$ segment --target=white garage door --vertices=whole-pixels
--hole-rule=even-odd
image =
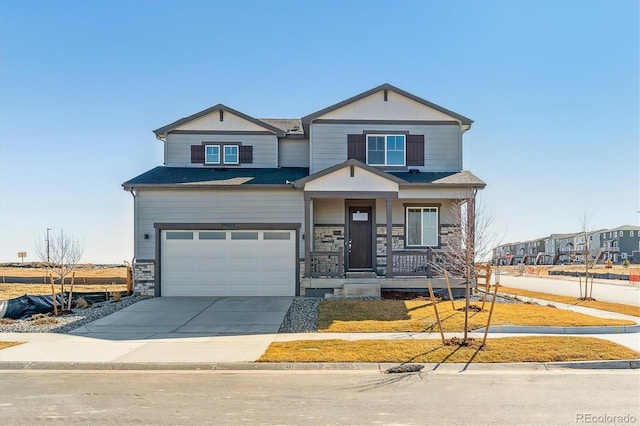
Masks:
[[[235,231],[215,230],[169,230],[161,232],[161,296],[295,296],[296,232],[291,230],[239,230]]]

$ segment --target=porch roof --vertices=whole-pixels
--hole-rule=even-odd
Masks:
[[[299,179],[294,182],[295,188],[304,188],[305,184],[333,173],[348,167],[357,167],[395,183],[402,187],[412,187],[429,185],[448,186],[456,186],[482,188],[486,186],[485,182],[480,179],[472,173],[468,171],[450,172],[424,172],[415,170],[409,171],[384,171],[380,169],[366,164],[354,159],[350,159],[344,162]]]

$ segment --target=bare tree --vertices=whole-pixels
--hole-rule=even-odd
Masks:
[[[584,300],[588,300],[592,299],[593,279],[593,274],[588,273],[595,262],[592,253],[593,240],[594,232],[590,229],[589,220],[589,212],[585,210],[580,218],[581,230],[578,235],[578,240],[576,246],[576,255],[581,256],[585,266],[585,273],[584,296],[582,290],[582,284],[580,281],[580,299]],[[589,292],[588,283],[591,274],[591,287]]]
[[[475,263],[489,260],[496,241],[495,235],[491,233],[491,226],[493,222],[493,218],[477,196],[477,190],[471,190],[460,195],[458,200],[453,203],[450,210],[450,220],[456,226],[445,228],[447,232],[440,235],[441,240],[442,252],[431,264],[432,268],[441,273],[446,272],[450,275],[463,278],[465,283],[465,313],[464,336],[463,341],[467,341],[470,294],[471,284],[475,277]]]
[[[84,249],[84,245],[82,241],[67,234],[62,229],[58,232],[54,232],[49,238],[45,239],[46,244],[42,244],[43,238],[36,243],[36,252],[41,261],[47,264],[47,267],[57,275],[62,283],[65,277],[73,271],[81,259]]]

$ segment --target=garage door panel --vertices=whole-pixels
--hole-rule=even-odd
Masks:
[[[252,295],[291,296],[295,294],[296,270],[296,232],[288,230],[264,231],[181,231],[163,231],[161,247],[161,294],[165,296],[192,295],[215,296]]]

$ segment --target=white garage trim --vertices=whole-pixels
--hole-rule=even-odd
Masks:
[[[299,223],[271,223],[267,224],[249,223],[208,223],[156,223],[156,281],[155,296],[201,295],[206,296],[228,296],[251,295],[298,296],[300,292],[299,271]]]

